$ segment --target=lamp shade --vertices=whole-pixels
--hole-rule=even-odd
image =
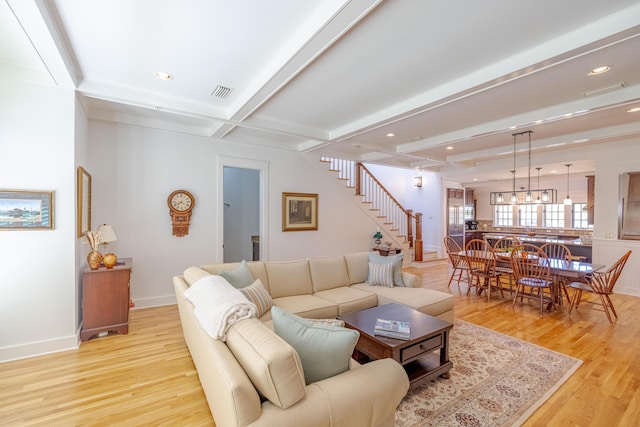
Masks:
[[[110,225],[106,224],[103,224],[98,227],[97,232],[100,233],[101,239],[101,244],[116,241],[117,239],[116,235],[113,229]]]

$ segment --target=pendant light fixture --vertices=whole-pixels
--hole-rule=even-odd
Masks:
[[[570,198],[569,191],[569,169],[571,165],[572,164],[565,164],[565,165],[567,168],[567,195],[565,199],[564,200],[564,205],[572,205],[572,199]]]
[[[513,134],[513,170],[511,170],[512,176],[513,174],[512,181],[512,191],[510,199],[510,201],[514,205],[517,201],[517,194],[515,189],[516,173],[516,136],[519,134]]]
[[[538,196],[536,199],[535,203],[538,204],[539,204],[543,201],[541,200],[540,185],[539,181],[540,177],[540,173],[541,167],[536,167],[537,173],[537,180]],[[546,190],[545,191],[546,193]],[[548,198],[548,195],[547,196]]]

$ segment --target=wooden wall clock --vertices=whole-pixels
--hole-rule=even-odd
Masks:
[[[172,219],[172,234],[178,237],[182,237],[188,234],[188,232],[192,211],[195,205],[195,198],[191,193],[185,190],[176,190],[170,194],[167,201]]]

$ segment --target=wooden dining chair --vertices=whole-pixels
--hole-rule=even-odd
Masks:
[[[484,289],[487,291],[487,298],[490,302],[492,288],[499,289],[503,298],[504,296],[503,290],[500,286],[499,280],[501,273],[496,270],[496,255],[491,245],[483,239],[472,239],[467,244],[465,248],[465,252],[469,268],[469,273],[471,277],[471,282],[467,294],[468,295],[475,279],[476,292],[480,295]]]
[[[550,259],[556,259],[564,261],[571,262],[572,256],[570,249],[566,245],[555,242],[544,243],[540,248]],[[562,276],[557,275],[553,277],[558,289],[560,299],[559,301],[561,305],[563,292],[567,299],[567,303],[570,303],[570,299],[567,287],[568,285],[568,280]]]
[[[632,251],[630,250],[625,254],[608,269],[604,272],[594,272],[588,278],[586,283],[580,282],[573,282],[569,284],[569,287],[574,289],[573,297],[569,309],[569,316],[575,306],[576,310],[580,302],[583,292],[590,292],[599,296],[599,301],[586,301],[590,303],[601,305],[611,324],[614,322],[610,314],[613,314],[617,320],[617,314],[610,298],[610,296],[613,292],[614,287]]]
[[[532,244],[521,244],[512,251],[511,258],[511,263],[516,283],[516,290],[513,302],[514,308],[519,296],[522,303],[523,298],[539,300],[540,306],[540,313],[542,316],[544,309],[544,301],[548,300],[551,308],[555,308],[555,293],[553,287],[553,282],[551,278],[550,265],[547,255],[538,247]]]
[[[444,236],[444,245],[453,269],[448,284],[449,288],[457,273],[457,283],[460,291],[460,282],[466,282],[470,288],[469,266],[465,255],[461,246],[450,236]]]
[[[508,251],[510,255],[511,250],[521,244],[520,240],[515,236],[505,236],[495,241],[493,245],[494,251],[497,253],[506,252]],[[514,280],[513,271],[510,264],[506,265],[500,265],[500,264],[496,266],[496,270],[501,273],[508,278],[509,287],[509,291],[512,295]]]

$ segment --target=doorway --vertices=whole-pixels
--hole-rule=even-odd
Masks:
[[[224,252],[223,263],[238,262],[242,260],[251,261],[256,261],[260,259],[259,253],[260,237],[259,214],[259,170],[225,166],[223,172],[224,180],[223,189],[224,197],[223,210],[224,232]]]
[[[268,175],[268,162],[236,158],[232,157],[218,156],[218,174],[217,197],[218,214],[217,229],[218,240],[216,262],[233,262],[259,260],[268,260],[268,216],[267,203]]]

